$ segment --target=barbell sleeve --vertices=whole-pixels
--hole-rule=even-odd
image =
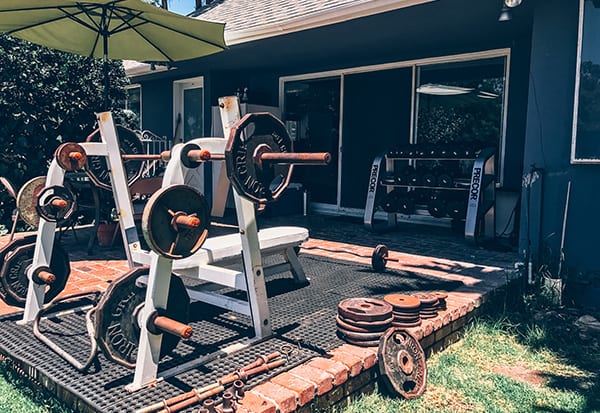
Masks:
[[[259,161],[264,162],[286,164],[318,165],[326,165],[330,163],[331,159],[331,154],[327,152],[304,153],[302,152],[264,152],[259,155]]]
[[[41,284],[45,284],[49,285],[54,283],[56,280],[56,276],[52,273],[48,271],[42,270],[36,273],[37,281]]]
[[[148,319],[148,330],[155,334],[159,331],[183,338],[184,339],[188,339],[192,336],[193,332],[192,327],[173,319],[166,316],[157,315]]]

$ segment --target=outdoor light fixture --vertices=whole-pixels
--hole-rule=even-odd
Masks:
[[[522,3],[522,0],[504,0],[500,15],[498,19],[500,22],[512,20],[512,9],[518,6]]]

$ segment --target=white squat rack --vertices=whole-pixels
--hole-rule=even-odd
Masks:
[[[146,329],[148,317],[158,309],[166,309],[171,272],[247,291],[248,302],[209,292],[189,291],[192,301],[202,301],[250,316],[254,327],[255,337],[245,342],[222,349],[221,352],[233,353],[271,335],[272,331],[264,275],[285,271],[291,271],[296,282],[306,284],[307,280],[294,249],[308,238],[308,230],[298,227],[280,227],[263,230],[259,235],[256,219],[254,203],[233,190],[239,229],[239,234],[210,238],[205,242],[212,247],[202,247],[197,253],[179,262],[164,257],[152,251],[142,251],[133,217],[133,208],[122,161],[118,137],[111,113],[104,112],[97,115],[101,140],[99,143],[80,143],[88,156],[102,156],[106,158],[116,208],[119,212],[120,228],[129,266],[150,265],[144,308],[138,314],[138,323],[141,331],[133,382],[127,386],[127,390],[133,391],[156,382],[163,334],[153,334]],[[44,304],[45,286],[31,281],[34,269],[49,265],[55,236],[56,223],[47,221],[41,216],[33,259],[28,271],[29,285],[23,318],[20,323],[32,322]],[[190,170],[181,163],[180,154],[183,144],[173,146],[162,183],[162,188],[186,183]],[[219,98],[224,135],[228,137],[232,126],[240,119],[239,105],[236,97]],[[216,155],[223,155],[227,139],[219,138],[200,138],[190,141]],[[51,162],[46,181],[46,187],[63,184],[64,172],[55,159]],[[226,168],[222,164],[218,190],[213,206],[213,211],[222,207],[230,185],[223,177]],[[285,262],[263,269],[262,252],[283,255]],[[213,264],[227,262],[242,257],[243,272],[235,271]],[[164,377],[170,372],[163,372]]]

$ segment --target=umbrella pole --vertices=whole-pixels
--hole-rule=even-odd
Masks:
[[[109,103],[109,92],[110,84],[108,58],[108,35],[104,33],[103,38],[103,67],[104,89],[104,110],[110,110]]]

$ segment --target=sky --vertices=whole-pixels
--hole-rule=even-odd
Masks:
[[[182,15],[186,15],[193,11],[194,12],[195,0],[168,0],[169,11]]]

